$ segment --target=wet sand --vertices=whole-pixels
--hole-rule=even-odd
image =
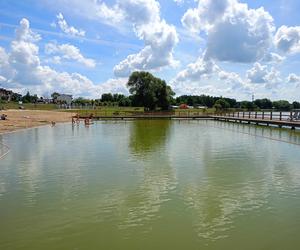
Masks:
[[[0,134],[2,134],[28,128],[50,124],[53,122],[57,123],[66,122],[71,122],[71,117],[75,114],[66,112],[47,111],[25,110],[6,110],[4,111],[0,111],[0,115],[4,114],[7,115],[7,120],[0,120]]]

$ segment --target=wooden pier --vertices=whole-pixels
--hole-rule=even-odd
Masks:
[[[227,113],[218,115],[214,115],[210,116],[215,120],[230,122],[235,122],[251,124],[260,125],[272,126],[276,126],[280,128],[290,128],[294,130],[297,128],[300,128],[300,120],[293,120],[292,117],[294,116],[294,112],[275,112],[272,111],[268,112],[239,112]]]
[[[72,122],[74,123],[81,120],[87,121],[88,120],[142,120],[165,119],[182,119],[197,120],[203,119],[207,120],[209,119],[228,122],[235,122],[251,124],[259,125],[272,126],[276,126],[280,128],[290,128],[294,130],[297,128],[300,128],[300,120],[293,120],[292,118],[296,112],[272,112],[274,111],[267,112],[263,111],[261,112],[239,112],[216,114],[190,113],[178,113],[176,114],[172,112],[144,113],[132,114],[124,113],[126,114],[105,115],[107,114],[99,115],[95,116],[91,114],[79,115],[73,117]]]
[[[144,120],[163,119],[194,119],[192,120],[201,119],[214,119],[209,115],[192,115],[188,116],[178,115],[116,115],[114,116],[79,116],[78,118],[81,120],[89,119],[98,120],[133,120],[131,119],[140,120]],[[75,115],[73,118],[77,118]]]

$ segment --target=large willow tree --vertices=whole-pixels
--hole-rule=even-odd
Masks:
[[[158,108],[165,110],[169,109],[171,103],[172,97],[176,94],[172,90],[170,86],[167,85],[165,81],[155,77],[151,73],[142,71],[140,72],[133,72],[129,78],[127,85],[128,85],[130,93],[132,94],[133,102],[134,106],[142,106],[146,108],[144,109],[150,110],[154,110]]]

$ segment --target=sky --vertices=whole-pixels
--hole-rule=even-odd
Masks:
[[[0,87],[11,89],[20,93],[31,92],[48,98],[54,91],[67,94],[71,94],[75,97],[98,98],[105,92],[129,94],[126,85],[129,75],[134,71],[148,71],[161,78],[171,85],[177,96],[187,94],[198,95],[202,94],[235,98],[239,100],[251,100],[253,95],[257,98],[283,99],[300,101],[300,0],[259,0],[253,1],[235,0],[80,0],[0,0]]]

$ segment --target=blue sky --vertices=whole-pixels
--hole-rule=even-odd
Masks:
[[[85,97],[98,98],[105,92],[117,92],[127,94],[126,81],[131,72],[137,70],[146,70],[166,80],[173,88],[177,94],[204,94],[234,97],[240,100],[250,100],[253,93],[257,98],[264,97],[276,99],[300,100],[300,18],[298,14],[300,2],[295,0],[244,1],[232,0],[106,0],[82,0],[0,0],[0,86],[20,92],[30,91],[48,97],[53,91],[57,91]]]

